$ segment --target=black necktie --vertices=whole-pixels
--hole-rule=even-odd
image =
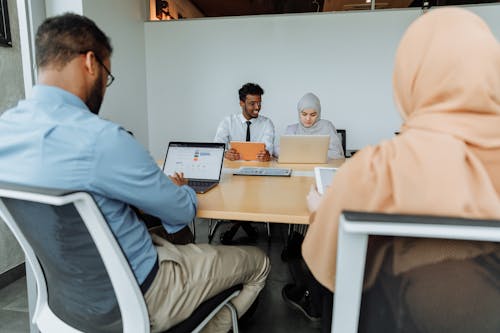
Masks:
[[[251,121],[246,121],[247,126],[246,135],[246,141],[249,142],[250,140],[250,129]]]

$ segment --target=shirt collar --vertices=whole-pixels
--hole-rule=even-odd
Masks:
[[[240,120],[244,125],[247,121],[247,120],[241,113],[239,114]],[[251,118],[249,121],[253,124],[258,118]]]
[[[51,103],[64,104],[69,104],[78,108],[82,108],[90,111],[85,103],[77,96],[65,90],[58,87],[46,85],[34,85],[32,92],[32,98],[37,100],[46,101]]]

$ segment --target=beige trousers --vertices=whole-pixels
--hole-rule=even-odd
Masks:
[[[247,311],[265,285],[265,281],[270,269],[269,259],[259,248],[247,246],[215,246],[204,244],[175,245],[157,236],[153,236],[153,240],[157,249],[159,258],[159,270],[152,284],[146,293],[145,298],[150,318],[152,332],[164,331],[189,317],[194,310],[204,301],[237,284],[243,284],[243,288],[238,296],[231,301],[237,310],[239,318]],[[231,320],[230,311],[225,307],[208,323],[203,332],[228,332],[231,327]]]

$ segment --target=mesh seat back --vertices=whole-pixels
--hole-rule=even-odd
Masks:
[[[68,204],[61,206],[56,206],[30,201],[8,198],[3,198],[4,203],[35,253],[44,273],[47,286],[48,304],[53,313],[69,325],[84,332],[122,332],[122,321],[117,299],[107,272],[97,248],[74,204]]]
[[[337,133],[338,134],[341,141],[341,143],[344,153],[344,155],[347,155],[346,144],[346,130],[344,129],[336,129]]]

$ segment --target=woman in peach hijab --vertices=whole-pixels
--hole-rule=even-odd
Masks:
[[[393,82],[396,103],[404,120],[400,135],[373,147],[365,147],[339,169],[332,184],[311,216],[311,223],[302,247],[304,259],[316,279],[332,292],[335,288],[338,218],[342,210],[412,214],[421,214],[493,219],[500,219],[500,45],[486,25],[480,18],[468,11],[456,8],[443,8],[430,11],[415,21],[408,29],[401,41],[396,54]],[[500,332],[500,245],[491,243],[401,238],[392,239],[370,238],[365,275],[364,303],[369,309],[386,307],[394,322],[393,331],[418,332]],[[314,205],[317,194],[313,192],[308,196],[310,207]],[[361,314],[360,328],[363,329],[363,319],[374,314]],[[372,325],[369,331],[378,331]]]

